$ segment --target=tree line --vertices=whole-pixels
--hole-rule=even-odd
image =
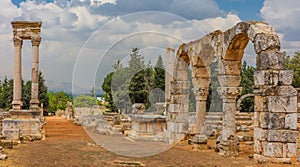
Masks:
[[[127,112],[131,110],[132,104],[137,103],[144,103],[148,111],[150,111],[154,109],[152,104],[159,102],[164,102],[165,75],[165,69],[161,55],[160,54],[154,68],[149,61],[147,65],[145,65],[143,56],[139,54],[139,48],[132,48],[130,55],[130,59],[128,63],[128,67],[123,67],[119,59],[113,66],[113,71],[106,76],[103,82],[102,87],[103,91],[105,91],[104,96],[105,100],[108,104],[107,105],[108,110],[114,112]]]

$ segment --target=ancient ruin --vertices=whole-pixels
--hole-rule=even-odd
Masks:
[[[13,92],[13,96],[12,109],[10,110],[10,114],[11,118],[7,118],[2,121],[2,131],[3,135],[10,139],[16,140],[22,137],[22,138],[41,139],[42,137],[41,111],[39,106],[38,91],[39,55],[39,47],[41,40],[40,34],[42,22],[18,21],[13,21],[11,22],[13,29],[14,55],[14,75]],[[30,110],[22,110],[22,53],[22,48],[23,40],[31,40],[32,46],[32,62],[31,81],[32,81],[30,106]]]
[[[192,80],[194,87],[194,93],[196,97],[196,114],[195,131],[197,134],[194,138],[194,142],[203,143],[199,140],[205,141],[203,129],[206,112],[206,102],[210,80],[210,66],[214,55],[218,60],[219,75],[218,78],[220,85],[218,92],[223,101],[223,123],[221,141],[217,144],[221,154],[227,156],[235,156],[238,152],[238,140],[235,135],[236,127],[236,113],[237,109],[236,104],[237,96],[241,94],[240,80],[241,64],[245,48],[250,40],[254,45],[254,49],[257,55],[256,61],[257,69],[254,76],[255,86],[254,139],[254,158],[260,162],[290,162],[294,160],[296,156],[297,126],[297,92],[291,85],[293,76],[293,72],[286,69],[284,63],[284,55],[280,50],[280,42],[277,34],[271,26],[263,22],[250,21],[248,22],[241,22],[225,32],[217,31],[211,33],[198,40],[180,46],[177,52],[175,61],[173,78],[167,77],[166,85],[170,84],[170,95],[167,107],[167,124],[166,137],[169,144],[179,140],[186,132],[188,128],[188,122],[186,117],[189,93],[188,89],[189,85],[187,78],[187,69],[190,64],[192,68]],[[170,52],[174,52],[173,48],[167,48],[167,61],[173,59],[169,58]],[[167,62],[167,69],[172,62]]]

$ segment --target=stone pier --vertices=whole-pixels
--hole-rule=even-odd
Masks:
[[[14,80],[13,97],[12,108],[10,111],[11,118],[7,118],[2,121],[2,134],[8,138],[6,139],[17,140],[21,138],[36,139],[42,139],[42,134],[41,111],[39,107],[38,89],[39,55],[39,47],[41,39],[40,34],[42,22],[20,21],[13,21],[11,22],[13,29],[14,55]],[[31,40],[32,46],[32,67],[31,76],[32,84],[31,91],[30,110],[22,110],[22,57],[21,52],[22,48],[23,40]]]
[[[178,142],[183,139],[188,132],[189,124],[188,120],[189,98],[189,91],[190,81],[188,81],[188,74],[189,58],[187,54],[187,49],[186,45],[181,45],[178,50],[176,56],[176,62],[174,65],[174,81],[171,82],[170,101],[167,107],[166,119],[167,121],[167,129],[165,132],[165,139],[168,144],[174,144]]]
[[[169,46],[166,50],[166,58],[165,62],[166,66],[165,73],[165,101],[168,102],[170,101],[170,95],[171,86],[170,88],[171,83],[173,80],[173,76],[175,60],[175,49],[170,47]]]

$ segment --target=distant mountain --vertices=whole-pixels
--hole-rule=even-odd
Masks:
[[[90,94],[90,88],[86,88],[80,87],[74,84],[73,87],[74,92],[72,92],[72,83],[70,82],[60,82],[48,81],[47,79],[46,84],[47,86],[50,91],[55,92],[63,91],[67,93],[68,94],[78,95],[83,94]],[[104,93],[103,92],[100,88],[95,90],[97,95],[98,96]]]

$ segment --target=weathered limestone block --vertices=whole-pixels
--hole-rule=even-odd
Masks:
[[[267,113],[267,111],[265,115],[268,116],[264,118],[266,119],[261,121],[264,121],[268,128],[269,129],[274,129],[272,130],[279,129],[284,129],[285,125],[285,114],[283,113]]]
[[[254,78],[254,84],[255,88],[263,88],[267,85],[273,86],[277,86],[279,81],[279,73],[278,71],[270,70],[262,70],[258,71],[255,71],[253,76]]]
[[[286,155],[284,156],[289,157],[296,157],[296,153],[297,149],[296,143],[287,143],[286,146]]]
[[[297,130],[297,113],[294,113],[290,114],[286,114],[285,119],[285,127],[283,128],[288,129]]]
[[[241,61],[231,61],[221,60],[223,61],[219,61],[218,66],[220,76],[221,75],[231,75],[240,76],[241,65]]]
[[[251,24],[248,29],[247,33],[249,38],[252,42],[254,41],[257,34],[272,34],[276,35],[274,28],[267,24],[268,23],[258,22],[250,22]]]
[[[258,163],[277,163],[290,164],[291,162],[291,158],[281,158],[267,157],[262,155],[256,154],[254,154],[254,159],[258,161]]]
[[[293,113],[297,112],[297,97],[295,96],[290,97],[276,96],[268,96],[267,99],[267,107],[269,112],[274,112],[289,113]]]
[[[192,80],[194,87],[197,87],[208,88],[210,83],[210,77],[204,77],[201,75],[197,76],[194,76],[197,78],[192,78]]]
[[[259,52],[264,51],[268,49],[280,49],[280,42],[278,36],[275,34],[257,34],[255,38],[254,47],[256,53],[261,53]]]
[[[241,76],[234,76],[220,75],[218,76],[218,80],[219,82],[221,87],[239,87],[241,79]]]
[[[189,100],[187,95],[172,95],[170,101],[171,104],[187,104],[187,103]]]
[[[256,127],[260,127],[260,120],[259,122],[260,117],[260,113],[255,111],[254,110],[253,122],[253,126]]]
[[[190,81],[172,81],[171,84],[171,89],[188,89],[190,84]]]
[[[189,113],[187,112],[183,113],[178,113],[176,117],[173,121],[173,122],[178,123],[185,123],[189,122]]]
[[[265,141],[266,141],[268,134],[267,130],[266,130],[259,128],[255,128],[254,131],[254,140]]]
[[[279,142],[292,143],[296,143],[297,139],[297,133],[298,133],[297,131],[287,130],[268,130],[268,134],[267,139],[269,142]]]
[[[254,153],[257,154],[262,154],[262,143],[264,143],[258,140],[254,140]]]
[[[281,143],[275,143],[265,142],[263,146],[264,154],[264,156],[270,157],[283,158],[283,144]]]
[[[170,112],[181,112],[183,109],[183,105],[181,104],[169,104],[168,107],[167,111]]]
[[[279,73],[279,85],[285,85],[290,86],[292,83],[293,75],[293,71],[291,70],[280,70]]]
[[[266,98],[262,96],[255,96],[254,99],[254,105],[255,103],[254,107],[254,111],[259,112],[267,111],[266,110],[265,104],[266,102]]]
[[[285,68],[285,61],[284,54],[281,52],[277,50],[266,50],[268,51],[263,51],[257,55],[257,59],[256,61],[257,65],[257,69],[260,70],[274,69],[275,70],[284,70]]]
[[[243,57],[244,53],[244,49],[227,49],[226,52],[226,54],[222,56],[223,59],[227,61],[232,61],[241,60]]]
[[[241,94],[242,90],[242,87],[218,87],[217,90],[218,94],[222,97],[221,98],[231,99],[230,98],[236,99],[237,96]]]

